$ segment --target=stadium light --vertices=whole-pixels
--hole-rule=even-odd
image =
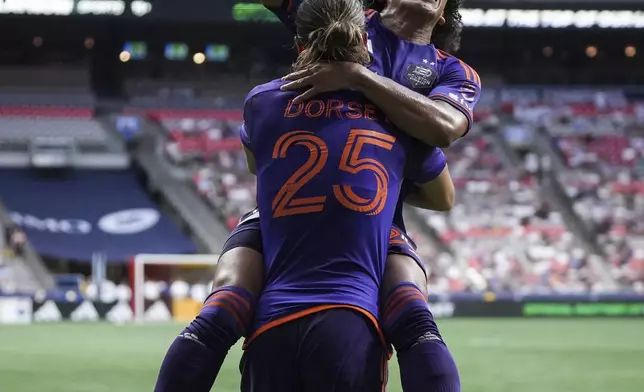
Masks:
[[[637,51],[635,47],[633,46],[626,46],[625,49],[625,53],[626,57],[632,58],[633,57],[637,54]]]
[[[200,65],[204,63],[206,59],[206,57],[203,53],[199,52],[198,52],[193,55],[193,60],[195,64]]]
[[[598,52],[598,51],[597,47],[593,46],[588,46],[586,49],[586,54],[589,58],[593,58],[597,56]]]
[[[34,37],[32,42],[33,46],[38,48],[42,46],[43,42],[43,41],[42,37],[37,36],[35,37]]]
[[[95,41],[92,37],[86,37],[84,41],[84,45],[86,49],[91,49],[94,47]]]
[[[124,63],[129,61],[131,58],[131,54],[127,51],[122,51],[119,55],[119,57],[120,61]]]

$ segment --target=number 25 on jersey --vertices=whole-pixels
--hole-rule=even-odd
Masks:
[[[283,134],[274,146],[272,158],[276,159],[285,158],[288,150],[292,146],[301,146],[309,149],[309,156],[306,162],[292,174],[276,195],[272,204],[273,218],[323,211],[326,200],[325,196],[295,198],[296,193],[324,169],[328,159],[328,151],[327,144],[319,137],[308,131],[297,130]],[[370,130],[352,129],[349,135],[338,166],[339,170],[354,174],[364,171],[370,171],[375,177],[377,184],[377,192],[373,198],[369,199],[358,196],[349,185],[333,185],[333,192],[336,199],[346,208],[369,215],[378,215],[384,207],[387,199],[389,176],[388,172],[382,163],[372,158],[360,158],[360,154],[364,146],[368,144],[391,150],[397,139],[393,136]]]

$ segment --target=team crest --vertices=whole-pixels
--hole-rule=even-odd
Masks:
[[[418,64],[410,64],[406,70],[405,77],[414,89],[428,89],[432,87],[434,82],[437,77],[437,72],[433,69],[426,65]]]

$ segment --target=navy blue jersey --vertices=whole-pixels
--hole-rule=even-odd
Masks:
[[[246,100],[241,138],[245,147],[252,152],[257,168],[257,191],[266,275],[265,288],[256,308],[256,333],[321,309],[332,307],[348,307],[361,311],[375,322],[378,312],[378,295],[388,249],[392,221],[404,177],[421,184],[435,179],[445,168],[445,157],[440,149],[424,146],[395,129],[385,116],[359,93],[347,91],[324,94],[302,104],[294,105],[291,100],[298,94],[279,90],[283,82],[276,81],[254,88]]]

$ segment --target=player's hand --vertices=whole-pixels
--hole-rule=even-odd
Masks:
[[[311,98],[320,93],[352,88],[356,76],[364,67],[356,63],[344,62],[332,62],[334,63],[317,64],[305,69],[291,73],[282,78],[282,80],[291,82],[280,87],[282,91],[298,90],[309,87],[305,92],[297,96],[293,101],[294,104],[298,104]]]

